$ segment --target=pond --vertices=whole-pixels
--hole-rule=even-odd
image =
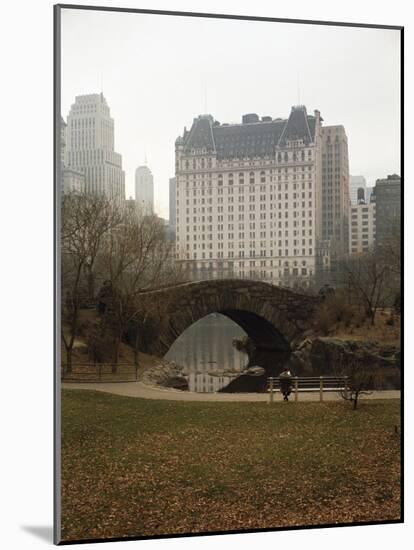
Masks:
[[[227,317],[218,313],[213,313],[191,325],[174,343],[164,358],[183,367],[183,373],[187,378],[190,391],[211,393],[221,391],[237,392],[258,391],[265,391],[267,376],[278,375],[289,354],[272,351],[256,353],[252,364],[249,364],[249,357],[245,352],[237,350],[232,343],[234,338],[240,339],[247,336],[242,328]],[[249,367],[258,365],[265,369],[265,374],[258,376],[240,374]]]

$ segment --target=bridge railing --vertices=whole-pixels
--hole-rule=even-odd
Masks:
[[[295,376],[290,378],[282,377],[269,377],[268,380],[267,390],[269,393],[269,404],[274,401],[274,391],[280,391],[281,385],[281,381],[285,382],[289,381],[291,385],[291,391],[293,392],[295,402],[297,402],[299,397],[299,392],[319,392],[319,399],[322,403],[324,392],[330,391],[343,392],[346,396],[349,390],[348,377],[346,376],[323,376],[299,377]]]
[[[116,373],[112,373],[114,365],[109,363],[85,363],[81,364],[77,363],[72,365],[70,372],[67,372],[67,368],[66,364],[62,363],[61,370],[61,380],[65,382],[125,382],[136,381],[138,378],[138,365],[121,363],[116,364]]]

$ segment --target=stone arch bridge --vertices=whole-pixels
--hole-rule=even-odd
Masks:
[[[230,318],[240,326],[254,342],[258,349],[289,351],[296,340],[300,339],[304,332],[312,328],[315,308],[320,301],[319,298],[267,283],[248,280],[226,279],[184,283],[140,293],[139,301],[145,310],[149,312],[157,327],[156,336],[146,347],[146,351],[158,355],[164,355],[182,332],[195,322],[211,313],[220,313]]]

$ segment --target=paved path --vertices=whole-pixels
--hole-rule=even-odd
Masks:
[[[62,389],[81,389],[101,391],[118,395],[141,398],[181,401],[209,401],[232,402],[236,401],[245,402],[260,402],[269,400],[269,394],[249,393],[201,393],[189,392],[146,385],[141,382],[97,383],[67,383],[62,383]],[[387,391],[375,392],[369,395],[364,395],[361,399],[400,399],[400,391],[396,390],[385,390]],[[298,397],[299,401],[319,401],[319,392],[300,392]],[[336,392],[324,392],[324,401],[333,401],[342,399],[340,395]],[[274,401],[283,401],[280,392],[274,392]],[[293,402],[293,393],[290,399]]]

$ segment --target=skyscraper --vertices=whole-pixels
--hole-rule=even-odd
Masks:
[[[376,242],[377,246],[383,245],[387,239],[396,235],[399,231],[401,212],[401,180],[400,176],[394,174],[382,179],[377,179],[373,192],[375,196],[376,212]]]
[[[364,189],[365,195],[365,202],[370,202],[366,196],[366,192],[367,186],[365,177],[361,175],[355,176],[349,175],[349,189],[350,201],[352,205],[358,204],[358,189]]]
[[[373,249],[375,243],[376,225],[376,207],[375,203],[365,203],[361,202],[358,204],[350,206],[349,251],[350,254],[359,254]]]
[[[348,252],[349,232],[349,172],[348,147],[347,137],[343,125],[322,127],[322,240],[330,240],[331,254],[335,257],[339,257]]]
[[[142,213],[146,215],[151,215],[154,210],[154,190],[153,175],[147,165],[137,167],[135,174],[135,197],[138,209],[142,210]]]
[[[176,178],[174,177],[169,179],[169,222],[170,230],[174,232],[176,231]]]
[[[67,166],[66,161],[67,153],[66,149],[67,133],[67,125],[62,116],[61,118],[60,127],[60,166],[61,180],[60,182],[63,195],[70,193],[79,193],[84,191],[85,183],[85,178],[83,173],[73,168]]]
[[[125,201],[125,175],[122,169],[122,156],[114,151],[114,121],[110,115],[110,110],[104,97],[102,93],[76,96],[75,102],[71,107],[67,120],[66,145],[66,167],[85,174],[85,192],[104,194],[109,198],[119,201]]]

